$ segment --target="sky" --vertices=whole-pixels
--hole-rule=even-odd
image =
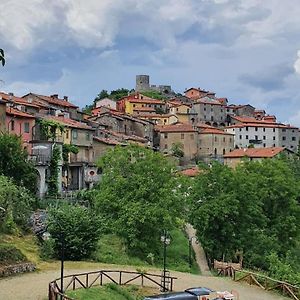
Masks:
[[[300,126],[300,0],[124,0],[0,0],[0,47],[6,51],[6,66],[0,69],[0,90],[13,93],[18,96],[32,92],[48,95],[52,94],[67,95],[72,102],[82,107],[91,103],[97,94],[103,89],[134,88],[136,74],[149,74],[151,83],[171,85],[174,91],[183,93],[186,88],[197,87],[216,92],[217,97],[227,97],[230,103],[239,104],[250,104],[277,116],[278,121]]]

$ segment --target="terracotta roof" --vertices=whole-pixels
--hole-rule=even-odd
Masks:
[[[196,127],[201,128],[214,128],[216,127],[203,123],[198,123],[197,122]]]
[[[224,129],[235,128],[251,127],[255,127],[276,128],[293,129],[298,129],[298,127],[296,127],[288,125],[278,123],[274,123],[269,121],[265,121],[265,122],[258,123],[260,122],[254,123],[248,123],[238,124],[224,127],[226,128]]]
[[[76,128],[80,129],[93,130],[93,128],[84,123],[71,119],[63,117],[55,116],[43,116],[43,118],[47,119],[54,120],[65,125],[69,127]]]
[[[26,118],[30,118],[34,119],[35,117],[32,115],[21,111],[11,107],[6,107],[6,114],[15,116],[20,117]]]
[[[175,123],[177,124],[167,125],[159,125],[155,126],[155,130],[161,132],[196,132],[196,131],[192,125],[180,123]]]
[[[189,168],[181,171],[178,173],[182,173],[181,174],[186,176],[193,177],[197,176],[200,172],[201,171],[197,168],[199,167],[192,167],[194,168]]]
[[[176,117],[175,115],[171,114],[157,114],[151,113],[153,114],[139,114],[133,115],[138,118],[140,117],[155,118],[159,119],[164,118],[168,118],[172,116]]]
[[[32,93],[32,95],[33,95],[39,98],[44,101],[48,102],[48,103],[60,106],[68,107],[73,108],[77,108],[79,107],[75,105],[66,100],[54,97],[42,95]],[[24,96],[23,97],[23,98],[28,95],[30,95],[28,94]]]
[[[258,158],[271,158],[277,155],[285,149],[284,147],[271,147],[269,148],[250,148],[240,149],[236,149],[224,155],[224,158],[239,158],[243,157]]]
[[[237,120],[238,122],[245,123],[270,123],[270,121],[261,120],[257,120],[257,119],[253,117],[243,116],[231,116],[231,118]]]
[[[186,92],[193,89],[194,90],[198,90],[196,91],[203,92],[207,93],[209,92],[200,88],[196,88],[192,87],[193,88],[190,88],[184,91]]]
[[[220,129],[214,128],[204,128],[198,133],[203,134],[214,134],[229,135],[235,135],[224,131]]]
[[[155,99],[150,98],[148,99],[127,99],[125,100],[131,103],[137,103],[152,104],[162,104],[160,105],[166,104],[163,101]]]
[[[93,140],[94,140],[110,145],[125,145],[120,142],[113,139],[107,138],[95,137],[94,135]]]
[[[223,106],[223,104],[218,101],[213,99],[211,100],[202,99],[204,98],[202,97],[200,98],[196,100],[195,99],[195,104],[205,104],[216,105]]]
[[[40,108],[39,106],[33,103],[29,102],[26,100],[20,97],[15,97],[17,96],[7,94],[2,92],[0,92],[0,98],[1,96],[3,100],[7,101],[11,101],[17,104],[38,108]]]

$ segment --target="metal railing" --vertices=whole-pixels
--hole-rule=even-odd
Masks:
[[[56,279],[49,283],[49,287],[48,300],[56,300],[60,299],[69,300],[75,300],[64,293],[69,290],[74,290],[78,288],[83,288],[87,289],[96,286],[101,286],[107,283],[114,283],[120,285],[126,285],[138,281],[141,286],[150,286],[157,287],[161,289],[164,288],[161,282],[162,276],[154,274],[138,272],[129,271],[111,270],[102,270],[98,271],[88,272],[64,276],[63,279],[64,283],[63,286],[65,287],[63,291],[60,290],[61,282],[61,278]],[[166,278],[170,283],[169,287],[167,291],[173,291],[175,277],[170,276],[166,276]]]

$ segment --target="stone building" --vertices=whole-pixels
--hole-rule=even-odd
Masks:
[[[170,85],[156,85],[150,84],[150,76],[148,75],[136,75],[136,85],[135,90],[136,92],[149,91],[155,91],[159,92],[163,94],[171,94],[173,93],[172,89]]]

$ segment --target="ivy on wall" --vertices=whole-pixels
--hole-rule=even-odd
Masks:
[[[50,172],[50,176],[48,180],[48,195],[51,196],[56,196],[58,193],[58,181],[59,163],[61,156],[61,152],[58,146],[56,145],[54,145],[52,152],[52,154],[49,168]]]
[[[52,120],[42,119],[41,119],[37,122],[39,122],[41,131],[41,133],[47,140],[51,139],[49,140],[55,141],[56,137],[58,132],[63,133],[65,129],[65,126],[62,124],[58,122]]]
[[[70,153],[77,154],[79,152],[79,148],[77,146],[70,144],[63,144],[62,157],[63,157],[64,165],[68,165],[69,152]]]

